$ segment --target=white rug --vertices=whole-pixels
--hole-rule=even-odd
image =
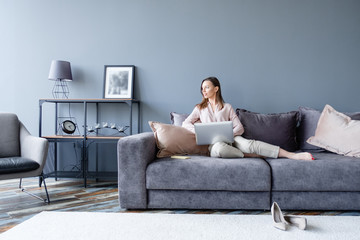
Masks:
[[[54,239],[63,240],[86,240],[99,239],[103,240],[112,239],[120,240],[125,239],[160,239],[173,240],[182,239],[186,240],[197,239],[207,239],[205,240],[218,239],[224,240],[231,239],[254,239],[258,240],[265,239],[292,239],[304,239],[308,240],[315,239],[324,239],[328,240],[335,239],[360,239],[360,217],[352,216],[306,216],[308,221],[308,227],[305,231],[292,227],[285,231],[278,230],[272,226],[272,220],[271,215],[230,215],[200,214],[170,214],[148,213],[102,213],[80,212],[43,212],[20,224],[0,235],[0,239],[16,239],[39,240],[43,239],[50,240]]]

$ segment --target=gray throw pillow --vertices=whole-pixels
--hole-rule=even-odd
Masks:
[[[244,109],[236,109],[236,113],[244,127],[244,132],[243,137],[250,139],[260,140],[261,141],[278,146],[288,151],[295,151],[298,149],[296,139],[296,127],[298,123],[299,115],[298,111],[293,111],[285,113],[264,114],[251,112]]]
[[[188,114],[180,114],[175,112],[171,112],[170,114],[171,120],[171,124],[175,125],[176,126],[182,126],[183,121],[190,115]]]
[[[317,146],[312,145],[306,142],[310,137],[315,135],[315,131],[322,111],[317,110],[309,107],[299,107],[300,119],[300,124],[297,130],[297,141],[301,150],[323,150],[323,149]],[[353,120],[360,120],[360,112],[355,112],[351,113],[343,113],[348,116]]]

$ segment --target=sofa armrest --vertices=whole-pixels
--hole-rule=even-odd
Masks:
[[[147,207],[146,175],[146,169],[149,163],[153,161],[156,157],[156,144],[154,134],[151,132],[142,133],[133,135],[122,138],[118,141],[117,147],[118,169],[118,186],[120,207],[130,209],[139,209]]]
[[[46,161],[48,150],[48,142],[46,139],[38,137],[32,136],[23,124],[20,121],[20,145],[21,157],[23,157],[28,158],[37,162],[41,165],[39,169],[37,169],[39,175],[40,175],[42,171]]]

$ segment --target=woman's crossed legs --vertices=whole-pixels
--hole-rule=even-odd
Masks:
[[[297,153],[289,152],[277,146],[266,143],[261,141],[253,140],[249,140],[244,138],[240,136],[236,136],[232,145],[222,142],[218,142],[209,146],[209,149],[211,157],[231,158],[254,157],[265,157],[276,158],[283,157],[291,159],[302,160],[314,160],[311,154],[306,152]]]

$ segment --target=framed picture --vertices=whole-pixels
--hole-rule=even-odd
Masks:
[[[105,65],[104,76],[104,98],[130,99],[134,98],[133,97],[133,87],[135,70],[135,66],[131,65]]]

